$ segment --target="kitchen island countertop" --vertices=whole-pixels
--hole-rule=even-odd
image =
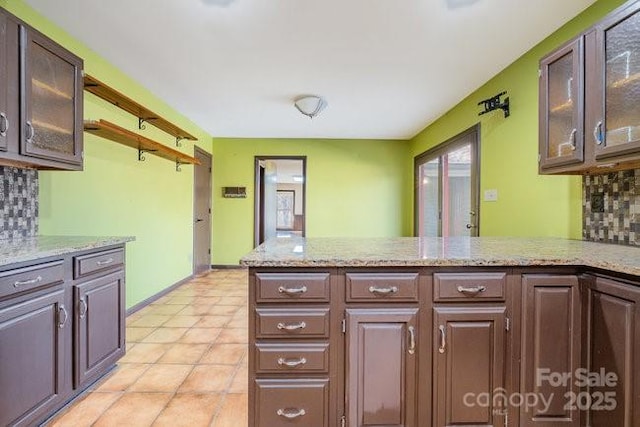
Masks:
[[[0,267],[11,264],[30,261],[46,257],[63,255],[74,252],[88,250],[130,242],[135,240],[135,237],[128,236],[120,237],[59,236],[38,236],[34,237],[5,240],[0,240]]]
[[[251,267],[397,267],[496,266],[582,266],[607,270],[619,273],[640,276],[640,247],[635,247],[558,238],[490,237],[415,238],[411,237],[386,238],[274,238],[264,243],[241,259],[241,265]]]

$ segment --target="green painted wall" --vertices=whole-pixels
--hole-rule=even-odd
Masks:
[[[600,0],[528,52],[413,138],[410,143],[411,158],[452,137],[475,124],[481,121],[481,196],[485,189],[499,189],[499,200],[495,202],[481,202],[481,235],[550,236],[581,238],[581,181],[579,177],[554,176],[539,176],[537,172],[538,140],[538,61],[544,55],[587,28],[623,2],[619,0]],[[508,91],[511,103],[511,116],[505,120],[499,111],[478,118],[478,102],[504,90]],[[413,218],[412,208],[408,210],[408,217]]]
[[[213,199],[213,264],[237,264],[240,257],[251,250],[253,242],[254,197],[254,155],[307,155],[307,236],[314,237],[347,236],[400,236],[410,232],[404,213],[404,203],[408,200],[411,189],[406,180],[405,162],[409,156],[408,143],[403,141],[357,140],[227,139],[220,138],[213,141],[214,168]],[[247,199],[223,199],[222,186],[247,186]]]
[[[135,150],[85,133],[85,159],[83,172],[40,172],[40,234],[88,235],[134,235],[137,241],[127,245],[127,306],[131,306],[191,274],[192,270],[192,235],[193,171],[191,166],[183,166],[183,173],[176,173],[174,163],[148,154],[146,162],[138,162]],[[130,79],[94,52],[45,19],[21,0],[0,0],[0,5],[85,59],[86,72],[123,92],[197,136],[199,140],[198,145],[210,152],[211,146],[210,136],[153,95],[140,84]],[[136,128],[138,119],[85,92],[85,119],[106,119],[132,130]],[[170,136],[148,125],[144,135],[171,146],[175,143]],[[184,143],[183,150],[192,153],[194,143]]]

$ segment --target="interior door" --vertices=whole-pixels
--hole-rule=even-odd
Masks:
[[[194,165],[194,274],[200,274],[210,269],[211,263],[211,204],[212,184],[211,180],[212,176],[212,156],[200,148],[195,147],[195,157],[200,161],[200,165]]]
[[[415,162],[416,194],[416,227],[415,234],[422,237],[437,236],[445,237],[458,236],[478,236],[479,212],[478,186],[479,182],[478,141],[479,135],[478,128],[475,127],[434,148],[416,157]]]

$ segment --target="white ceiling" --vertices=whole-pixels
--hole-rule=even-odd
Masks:
[[[221,137],[305,137],[409,139],[569,19],[591,4],[591,0],[199,0],[25,0],[31,5],[213,135]],[[293,98],[302,94],[320,94],[328,100],[329,107],[313,120],[303,117],[293,106]]]

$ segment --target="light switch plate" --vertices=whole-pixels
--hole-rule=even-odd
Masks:
[[[491,202],[497,201],[498,199],[498,190],[496,189],[489,189],[484,191],[484,201]]]

